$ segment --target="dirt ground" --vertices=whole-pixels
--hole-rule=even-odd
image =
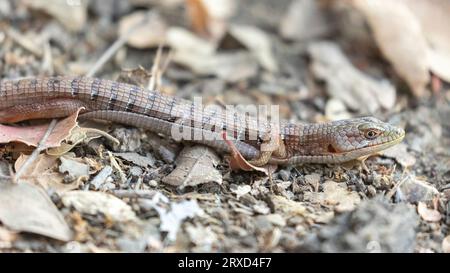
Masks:
[[[280,167],[270,176],[258,172],[230,171],[226,156],[201,146],[182,143],[143,129],[102,122],[80,121],[80,128],[95,128],[106,133],[92,137],[83,135],[78,144],[54,155],[42,152],[18,180],[13,176],[32,149],[5,140],[0,148],[0,252],[380,252],[450,252],[450,87],[450,58],[450,34],[436,25],[446,25],[450,5],[445,1],[378,1],[248,0],[243,1],[173,0],[120,0],[102,1],[86,0],[18,1],[0,1],[0,79],[13,79],[33,76],[86,75],[141,84],[149,81],[150,73],[159,92],[191,100],[200,96],[204,104],[234,105],[239,104],[278,105],[281,118],[296,122],[320,122],[352,117],[373,116],[405,129],[406,137],[402,143],[366,160],[367,171],[360,164],[330,165],[310,164],[299,166]],[[161,67],[155,70],[155,59],[159,45],[163,45]]]

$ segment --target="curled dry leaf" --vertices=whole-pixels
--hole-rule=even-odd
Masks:
[[[418,202],[418,206],[417,207],[418,213],[421,217],[424,220],[428,222],[438,222],[441,220],[441,216],[440,212],[434,209],[428,209],[426,203],[422,202]]]
[[[231,170],[257,171],[261,172],[267,175],[271,175],[277,169],[277,165],[271,165],[269,164],[263,167],[258,167],[253,165],[246,160],[239,151],[236,147],[233,142],[226,137],[226,133],[224,131],[223,137],[224,135],[224,140],[227,144],[231,151],[231,154],[229,158],[229,163]]]
[[[48,128],[49,124],[38,125],[34,126],[19,127],[7,126],[0,124],[0,143],[18,142],[23,143],[27,145],[37,147],[39,143],[45,134]],[[77,126],[77,119],[80,108],[73,114],[66,118],[59,121],[54,128],[48,137],[46,142],[42,144],[42,148],[59,147],[62,141],[68,137],[71,133],[73,129]]]
[[[422,96],[430,79],[428,70],[429,64],[427,53],[428,49],[427,43],[423,34],[421,26],[417,18],[411,11],[402,1],[380,0],[353,0],[352,5],[363,14],[367,20],[374,34],[375,41],[388,61],[392,64],[396,71],[406,82],[416,96]]]
[[[55,156],[60,156],[65,154],[71,150],[77,145],[82,142],[87,143],[92,140],[103,136],[110,140],[116,144],[120,144],[119,140],[108,134],[108,133],[98,129],[92,128],[84,128],[77,125],[71,131],[69,136],[64,139],[60,146],[48,149],[47,154]]]
[[[58,171],[58,157],[52,156],[45,154],[40,154],[30,165],[24,172],[22,176],[19,178],[19,182],[24,182],[36,185],[40,185],[45,189],[53,188],[56,192],[61,193],[72,190],[78,188],[80,181],[79,179],[71,183],[64,183],[64,175]],[[16,161],[14,165],[15,170],[19,170],[26,161],[29,156],[25,155],[21,155]]]
[[[162,179],[162,182],[174,186],[182,188],[189,186],[194,186],[205,183],[212,182],[220,184],[222,183],[222,177],[219,171],[215,167],[219,162],[220,160],[213,150],[205,146],[195,145],[197,146],[187,147],[182,150],[176,161],[177,167],[167,176]]]
[[[14,184],[7,181],[0,181],[0,221],[9,228],[18,231],[29,232],[38,234],[63,241],[68,241],[72,239],[72,232],[63,217],[47,195],[41,188],[25,183]]]

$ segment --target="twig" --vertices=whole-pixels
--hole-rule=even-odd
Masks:
[[[83,131],[87,133],[91,133],[98,134],[113,142],[117,145],[121,144],[120,143],[120,141],[116,138],[109,134],[101,130],[94,128],[82,128]]]
[[[126,178],[125,174],[121,168],[117,161],[113,155],[109,150],[108,153],[107,151],[110,161],[110,162],[113,168],[115,168],[119,173],[120,178],[122,183],[126,182]]]
[[[153,190],[115,190],[112,192],[116,197],[123,198],[153,198],[157,191]]]
[[[409,178],[411,177],[408,175],[406,176],[391,189],[386,195],[387,199],[391,199],[401,185]]]
[[[13,182],[17,182],[20,177],[31,164],[36,159],[40,152],[46,149],[44,145],[57,123],[57,119],[53,119],[50,124],[45,134],[44,135],[36,148],[17,172],[13,176]]]
[[[160,87],[161,83],[161,79],[163,75],[167,69],[173,55],[173,51],[169,51],[169,52],[165,58],[163,63],[161,62],[162,56],[162,51],[163,43],[161,43],[158,48],[153,64],[151,70],[151,75],[147,89],[152,90],[156,90]]]
[[[148,89],[151,90],[155,90],[157,86],[158,79],[160,67],[159,67],[161,59],[162,51],[162,45],[161,43],[158,47],[156,55],[154,59],[153,64],[151,70],[151,76],[149,80]]]
[[[103,54],[93,66],[86,75],[86,76],[91,77],[95,75],[103,66],[127,41],[131,34],[133,34],[135,30],[147,23],[151,14],[152,13],[148,13],[142,20],[138,22],[133,26],[132,26],[128,32],[118,38]]]

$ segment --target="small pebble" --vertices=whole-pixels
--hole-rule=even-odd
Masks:
[[[157,181],[152,179],[152,180],[149,181],[148,184],[150,187],[157,187],[158,185]]]

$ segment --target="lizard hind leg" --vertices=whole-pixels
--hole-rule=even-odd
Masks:
[[[261,144],[261,150],[262,150],[257,158],[250,160],[249,163],[255,166],[263,166],[267,164],[273,156],[279,158],[286,158],[287,156],[287,152],[286,147],[284,143],[281,139],[282,138],[278,138],[278,143],[275,144],[275,143],[271,141],[266,143]],[[267,146],[262,146],[265,145]]]

